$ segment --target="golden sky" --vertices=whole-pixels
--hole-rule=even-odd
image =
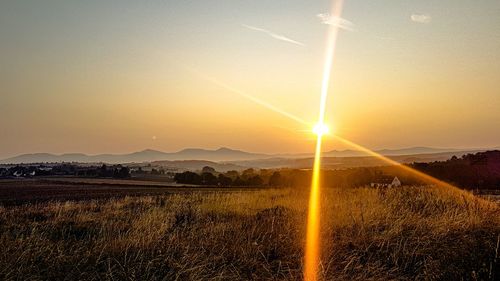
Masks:
[[[0,3],[0,99],[0,158],[34,152],[124,153],[149,148],[172,152],[187,147],[217,148],[221,146],[258,152],[275,153],[311,152],[314,148],[314,138],[306,127],[205,79],[210,77],[312,123],[317,117],[327,26],[324,22],[331,1],[197,1],[33,1],[4,1]],[[495,0],[379,1],[346,0],[336,56],[327,108],[327,118],[337,134],[373,149],[415,146],[453,147],[491,147],[500,145],[500,12],[500,2]],[[345,149],[342,145],[326,138],[324,150]]]

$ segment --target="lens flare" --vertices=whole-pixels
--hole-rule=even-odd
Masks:
[[[305,120],[295,115],[285,111],[265,101],[244,92],[216,79],[216,78],[208,76],[190,67],[184,66],[183,68],[188,71],[195,74],[199,77],[204,80],[220,87],[234,94],[236,94],[261,106],[297,122],[303,125],[310,126],[311,123],[306,122]]]
[[[318,280],[318,272],[320,260],[320,186],[321,154],[322,138],[324,134],[328,132],[328,127],[324,125],[326,105],[335,50],[338,32],[338,27],[334,25],[330,25],[328,33],[326,52],[321,91],[318,121],[313,131],[316,133],[317,137],[312,179],[309,202],[308,216],[306,238],[304,273],[304,280],[309,281],[314,281]],[[338,0],[333,3],[331,15],[340,18],[342,8],[343,0]]]
[[[320,257],[320,211],[321,179],[320,175],[321,165],[321,152],[323,136],[329,132],[328,126],[324,123],[325,119],[326,103],[328,95],[328,91],[338,32],[338,27],[332,24],[329,29],[322,83],[320,103],[318,120],[313,130],[317,137],[312,176],[307,222],[305,253],[304,264],[304,280],[309,281],[314,281],[318,280]],[[386,157],[351,141],[343,138],[337,135],[332,135],[337,139],[343,143],[384,161],[389,164],[394,165],[410,173],[415,176],[438,186],[445,187],[455,191],[461,192],[463,196],[473,196],[468,193],[463,192],[458,188],[452,185]],[[197,74],[206,80],[242,97],[293,120],[310,128],[312,124],[304,120],[269,103],[245,93],[215,79],[201,74],[193,69],[187,69]],[[334,2],[331,15],[340,19],[343,2],[343,0],[339,0]]]
[[[364,152],[385,162],[391,165],[396,166],[405,171],[427,182],[443,187],[458,191],[462,191],[459,188],[438,179],[422,172],[402,164],[398,162],[380,154],[358,144],[341,137],[337,135],[334,135],[334,138],[351,147],[360,151]]]
[[[304,280],[311,281],[317,280],[317,271],[319,263],[320,252],[319,251],[320,246],[319,245],[320,239],[319,235],[320,223],[320,179],[321,155],[322,135],[318,133],[317,139],[314,162],[311,188],[310,193],[308,216],[306,239],[305,262]]]
[[[321,123],[317,123],[313,128],[313,133],[319,136],[321,135],[322,136],[328,134],[330,131],[329,127],[325,124]]]

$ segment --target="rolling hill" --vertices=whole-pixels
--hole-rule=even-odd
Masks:
[[[125,154],[106,154],[90,155],[79,153],[56,154],[44,153],[24,154],[2,160],[0,160],[0,164],[43,163],[70,162],[87,163],[108,163],[112,164],[125,163],[138,163],[160,161],[201,160],[217,162],[231,162],[237,165],[257,167],[278,167],[287,166],[291,167],[304,166],[298,162],[306,163],[313,155],[309,153],[295,154],[272,154],[254,153],[222,147],[214,150],[195,148],[184,149],[176,152],[164,152],[156,150],[148,149],[142,151]],[[386,149],[375,151],[378,153],[387,156],[411,159],[415,161],[426,160],[443,160],[445,156],[460,155],[487,150],[485,149],[478,149],[464,150],[448,148],[413,147],[402,149]],[[369,158],[367,154],[363,152],[354,150],[333,150],[322,153],[325,158]]]
[[[219,161],[226,161],[245,160],[258,159],[271,157],[270,155],[246,152],[222,147],[216,150],[212,150],[193,148],[185,149],[177,152],[169,153],[148,149],[141,151],[128,154],[107,154],[89,155],[78,153],[61,154],[59,155],[46,153],[24,154],[10,158],[0,160],[0,164],[7,164],[59,162],[97,163],[109,163],[113,164],[122,163],[136,163],[168,160],[172,161],[177,160],[196,160]]]

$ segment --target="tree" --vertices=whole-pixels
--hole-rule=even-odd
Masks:
[[[202,173],[216,173],[216,171],[213,167],[207,166],[206,166],[202,168]]]
[[[242,173],[243,176],[249,177],[253,175],[254,175],[255,171],[253,168],[249,168],[245,170]]]
[[[186,171],[187,172],[180,173],[176,173],[174,177],[174,179],[177,183],[192,184],[201,184],[202,178],[201,180],[201,176],[197,174],[192,172]]]
[[[228,171],[224,174],[228,177],[234,180],[239,176],[239,173],[235,170],[232,170]]]
[[[272,186],[281,186],[282,184],[282,178],[280,173],[278,172],[274,172],[269,179],[269,185]]]
[[[217,183],[217,178],[211,173],[205,172],[201,174],[201,182],[202,184],[211,185],[216,185]]]
[[[233,185],[236,186],[242,186],[246,185],[246,182],[244,181],[238,176],[233,182]]]
[[[128,167],[121,167],[121,169],[120,167],[115,175],[115,177],[120,178],[129,178],[130,176],[130,171]]]
[[[112,170],[110,170],[111,176],[114,178],[126,178],[130,177],[130,172],[128,168],[121,165],[116,165],[118,166],[114,166]]]
[[[232,183],[232,179],[229,177],[222,175],[224,174],[219,174],[218,177],[218,182],[220,186],[230,186]]]
[[[98,173],[99,177],[108,177],[110,173],[108,170],[107,166],[104,163],[100,168]]]
[[[261,177],[257,175],[250,177],[247,182],[248,185],[253,186],[261,186],[263,185],[263,181]]]

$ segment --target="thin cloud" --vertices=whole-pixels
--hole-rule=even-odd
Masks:
[[[322,24],[331,25],[336,27],[347,31],[364,33],[379,39],[386,40],[396,40],[396,38],[388,36],[382,36],[374,34],[373,33],[362,30],[356,29],[354,23],[346,19],[331,15],[327,13],[319,13],[321,14],[317,14],[317,16],[320,20]]]
[[[275,33],[266,29],[261,28],[249,25],[244,24],[240,24],[244,27],[248,29],[265,33],[275,39],[286,42],[294,44],[301,46],[305,46],[305,44],[301,42],[294,40],[282,35],[278,34]]]
[[[430,23],[432,21],[432,17],[430,15],[426,14],[412,14],[410,18],[411,18],[412,21],[417,23],[426,24]]]
[[[354,25],[351,21],[344,19],[340,17],[334,16],[327,13],[322,13],[317,15],[317,16],[321,21],[324,24],[335,26],[341,29],[349,31],[355,31],[354,26]]]

